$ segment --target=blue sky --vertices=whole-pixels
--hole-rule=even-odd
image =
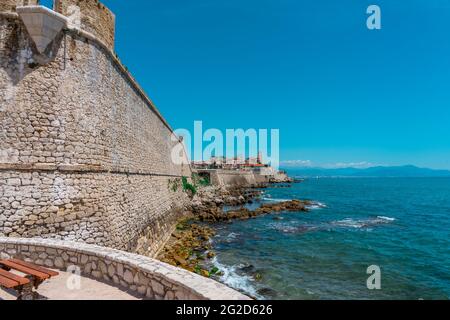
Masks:
[[[202,120],[205,128],[280,128],[281,144],[281,159],[285,161],[305,161],[310,165],[341,166],[352,162],[355,166],[412,164],[436,168],[450,168],[450,40],[449,36],[450,4],[444,0],[375,1],[353,0],[133,0],[127,1],[103,0],[115,12],[117,21],[116,49],[120,57],[152,99],[172,127],[192,129],[194,120]],[[366,10],[369,4],[378,4],[382,11],[382,30],[371,31],[366,28]]]

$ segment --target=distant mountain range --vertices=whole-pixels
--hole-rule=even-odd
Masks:
[[[289,175],[300,177],[450,177],[450,171],[446,170],[437,170],[425,168],[421,168],[410,165],[404,166],[393,166],[389,167],[385,166],[380,166],[361,169],[359,168],[343,168],[329,169],[323,168],[301,167],[296,168],[292,167],[287,169]]]

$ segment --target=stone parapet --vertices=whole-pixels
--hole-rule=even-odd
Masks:
[[[0,238],[0,258],[17,258],[50,268],[65,270],[69,267],[74,266],[78,267],[82,275],[114,284],[123,288],[134,291],[150,299],[183,300],[250,300],[246,296],[213,280],[208,279],[150,258],[113,249],[98,246],[72,242],[43,239]]]
[[[55,0],[55,5],[54,10],[68,17],[73,26],[86,31],[94,35],[107,45],[109,49],[114,50],[115,30],[115,15],[105,6],[97,0]]]

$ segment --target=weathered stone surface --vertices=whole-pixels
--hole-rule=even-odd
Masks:
[[[181,269],[176,268],[156,260],[134,254],[107,248],[80,243],[59,240],[43,239],[0,238],[0,257],[5,258],[13,257],[26,260],[39,265],[61,268],[58,266],[63,262],[62,253],[66,253],[69,257],[75,251],[88,257],[86,264],[78,263],[74,265],[79,267],[83,275],[87,275],[113,283],[120,284],[124,287],[132,289],[149,298],[154,299],[213,299],[224,300],[249,299],[240,293],[212,280],[200,276]],[[111,261],[111,265],[123,265],[125,270],[121,276],[116,273],[112,275],[112,282],[109,273],[103,273],[100,268],[92,270],[93,259],[100,265],[106,261]],[[53,252],[49,249],[57,249],[56,253],[49,254],[44,261],[37,256],[36,251]],[[134,284],[136,272],[138,275],[139,284]],[[23,252],[21,250],[25,245],[28,250]]]
[[[145,296],[147,291],[147,287],[145,286],[139,286],[137,292],[138,290],[138,293],[144,296]]]
[[[189,166],[171,162],[171,150],[181,143],[173,137],[172,131],[150,100],[111,51],[114,40],[114,17],[107,8],[95,1],[57,0],[57,11],[65,15],[71,15],[70,6],[80,7],[80,32],[67,31],[64,42],[62,31],[49,43],[45,55],[36,50],[32,37],[19,17],[1,14],[25,3],[18,0],[10,0],[4,5],[0,5],[0,119],[0,204],[5,210],[0,212],[0,236],[37,237],[72,240],[138,252],[152,257],[167,238],[189,197],[180,189],[175,191],[169,188],[170,181],[192,173]],[[23,13],[31,9],[20,9]]]
[[[111,278],[112,277],[115,275],[116,271],[113,265],[111,265],[113,264],[109,265],[108,270],[108,274]]]
[[[171,162],[171,150],[181,145],[166,122],[149,99],[110,49],[113,44],[113,35],[100,31],[111,26],[111,16],[93,7],[94,0],[83,1],[80,10],[80,27],[89,30],[67,30],[66,34],[58,33],[42,55],[42,47],[36,47],[20,18],[12,13],[16,6],[26,4],[21,0],[4,0],[0,5],[0,208],[0,258],[15,257],[53,268],[79,267],[83,274],[106,280],[112,279],[114,283],[145,293],[148,298],[181,297],[201,299],[245,299],[246,297],[218,283],[148,258],[87,243],[145,253],[150,256],[156,252],[170,233],[189,197],[182,191],[169,188],[173,181],[192,174],[189,166]],[[67,16],[69,5],[81,3],[74,0],[57,0],[58,10]],[[111,261],[117,270],[110,269],[104,261]],[[34,0],[29,0],[28,4],[36,4]],[[5,235],[18,238],[1,238]]]
[[[87,262],[89,259],[90,258],[86,255],[81,255],[80,263],[83,264],[87,263]]]
[[[115,16],[110,10],[96,0],[87,0],[83,1],[75,0],[56,0],[55,2],[57,11],[71,17],[71,21],[74,26],[77,26],[91,33],[107,45],[110,49],[114,49],[115,27]]]
[[[160,296],[164,296],[165,292],[164,287],[158,281],[152,280],[151,283],[152,288],[155,294],[156,294]]]
[[[124,274],[124,279],[128,284],[132,284],[133,282],[133,274],[130,272],[132,271],[126,270]]]
[[[63,269],[64,265],[64,260],[60,257],[56,257],[54,263],[56,268],[61,269]]]
[[[106,265],[103,261],[99,261],[99,268],[102,273],[102,274],[106,274],[108,271],[107,272],[107,267]]]

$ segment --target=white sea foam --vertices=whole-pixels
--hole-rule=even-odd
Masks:
[[[255,280],[251,276],[245,275],[240,275],[236,272],[239,266],[227,266],[220,263],[216,257],[211,262],[224,274],[220,277],[220,281],[228,286],[233,288],[258,299],[265,299],[258,294],[256,289],[252,283]]]
[[[315,210],[320,209],[327,208],[327,205],[324,204],[320,202],[314,202],[310,205],[306,207],[311,210]]]
[[[356,221],[350,218],[349,218],[341,220],[332,222],[330,223],[333,225],[345,227],[356,228],[360,228],[364,226],[365,225],[364,223],[360,221]]]
[[[211,243],[217,242],[221,242],[230,243],[235,242],[238,238],[240,234],[239,233],[231,232],[227,234],[219,234],[214,237],[215,238],[210,239]]]
[[[280,231],[284,233],[295,233],[298,231],[298,227],[284,223],[272,223],[268,225],[270,228],[275,230]]]
[[[311,204],[306,207],[311,210],[315,210],[320,209],[327,208],[327,205],[323,203],[319,202],[311,202]],[[283,202],[292,201],[292,199],[282,199],[266,197],[263,197],[262,199],[263,201],[274,202]]]
[[[356,220],[349,218],[344,219],[342,220],[331,222],[331,224],[337,226],[341,227],[358,228],[368,228],[375,225],[384,224],[392,222],[396,220],[397,219],[389,217],[381,216],[376,217],[378,218],[364,219],[360,220]]]
[[[394,221],[397,219],[393,218],[384,216],[378,216],[377,218],[383,220],[390,221]]]
[[[263,197],[262,200],[272,202],[285,202],[290,201],[292,200],[286,199],[280,199],[265,197]]]
[[[238,235],[237,233],[232,232],[228,234],[226,238],[231,241],[236,239]]]

